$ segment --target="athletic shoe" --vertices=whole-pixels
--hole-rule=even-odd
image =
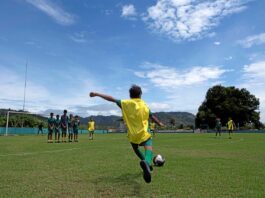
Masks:
[[[151,165],[149,167],[151,172],[152,170],[153,172],[153,166]]]
[[[146,183],[150,183],[151,181],[151,175],[150,168],[147,162],[143,160],[141,162],[140,160],[140,165],[143,170],[143,177]]]

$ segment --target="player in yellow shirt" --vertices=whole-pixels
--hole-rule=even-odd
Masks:
[[[234,122],[231,117],[230,119],[229,117],[229,120],[227,124],[227,126],[229,134],[229,139],[231,139],[231,133],[233,133],[233,131],[236,127]]]
[[[137,156],[141,159],[140,164],[143,171],[143,177],[146,182],[149,183],[151,182],[151,176],[152,166],[151,164],[153,152],[151,135],[148,131],[149,123],[148,124],[149,117],[160,126],[164,126],[151,112],[145,102],[141,99],[142,91],[140,87],[134,84],[129,90],[130,96],[130,100],[118,100],[110,96],[104,94],[93,92],[90,93],[90,97],[94,97],[98,96],[108,101],[116,103],[120,107],[122,111],[123,120],[124,120],[126,124],[128,129],[127,134],[132,147]],[[145,151],[145,155],[140,151],[139,146],[144,146]]]
[[[90,121],[88,123],[89,139],[89,140],[93,140],[93,138],[95,127],[95,123],[93,119],[94,118],[90,118]]]
[[[152,135],[152,132],[154,137],[155,135],[155,130],[156,126],[155,122],[151,121],[150,126],[150,132]]]

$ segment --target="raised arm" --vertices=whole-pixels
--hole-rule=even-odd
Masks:
[[[152,114],[150,118],[157,124],[161,127],[162,127],[166,126],[161,122],[159,121],[157,117],[156,117]]]
[[[111,96],[99,93],[95,92],[90,92],[90,97],[97,97],[95,96],[103,98],[105,100],[112,102],[116,102],[116,100]]]

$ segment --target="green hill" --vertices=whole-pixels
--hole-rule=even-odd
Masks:
[[[194,126],[195,121],[195,117],[193,114],[186,112],[158,112],[153,114],[160,119],[159,120],[164,123],[167,127],[172,128],[182,128],[188,126],[191,128],[191,126]],[[43,122],[44,126],[46,126],[47,118],[40,115],[35,115],[17,114],[13,114],[10,118],[10,126],[25,127],[35,127],[41,122]],[[100,115],[96,116],[92,116],[96,123],[98,129],[103,128],[101,129],[112,128],[118,128],[122,119],[122,117],[118,116],[110,115],[112,116],[105,116]],[[7,109],[0,109],[0,124],[1,126],[5,126]],[[84,117],[86,118],[81,117],[80,120],[83,129],[87,128],[87,124],[91,116],[89,117]]]

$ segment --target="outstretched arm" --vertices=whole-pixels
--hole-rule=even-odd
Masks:
[[[95,92],[90,92],[90,97],[96,97],[97,96],[103,98],[105,100],[112,102],[116,102],[116,100],[111,96],[99,93]]]
[[[157,124],[161,127],[162,127],[166,126],[161,122],[159,121],[157,117],[156,117],[152,114],[150,118]]]

